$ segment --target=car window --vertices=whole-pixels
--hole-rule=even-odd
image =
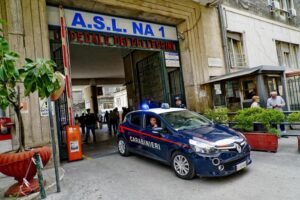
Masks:
[[[187,110],[183,110],[185,111],[180,111],[170,112],[159,114],[176,130],[192,129],[199,128],[203,126],[207,126],[212,124],[211,123],[209,120],[202,116],[194,112],[189,111]]]
[[[152,129],[157,127],[161,127],[161,123],[160,119],[156,116],[151,114],[146,114],[145,117],[145,124],[147,129]]]
[[[131,113],[130,122],[131,124],[141,127],[142,125],[141,114],[139,113],[133,113],[132,115]]]

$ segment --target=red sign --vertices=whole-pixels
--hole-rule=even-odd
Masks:
[[[8,140],[12,139],[11,130],[12,126],[12,122],[11,118],[1,117],[0,120],[0,141],[4,140]]]
[[[125,36],[120,36],[114,35],[116,36],[107,35],[99,33],[95,33],[80,31],[76,31],[72,30],[70,31],[69,32],[69,41],[72,43],[78,43],[91,44],[103,46],[114,46],[121,47],[136,48],[153,49],[157,49],[170,51],[174,51],[176,50],[176,46],[175,42],[171,41],[157,40],[153,40],[140,38],[136,38]],[[60,40],[60,32],[56,31],[54,35],[55,36],[55,40]]]

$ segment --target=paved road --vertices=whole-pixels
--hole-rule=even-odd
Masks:
[[[145,158],[138,156],[131,156],[127,158],[122,157],[117,154],[113,154],[108,156],[76,162],[68,163],[63,166],[66,171],[65,177],[62,183],[62,192],[58,194],[49,194],[47,199],[60,200],[95,200],[99,199],[108,200],[178,200],[187,199],[191,200],[195,199],[213,200],[211,199],[234,200],[299,200],[300,196],[300,155],[297,151],[296,137],[280,139],[280,147],[278,153],[256,152],[252,152],[253,164],[246,169],[234,175],[224,178],[197,178],[190,181],[182,180],[176,177],[169,167]]]

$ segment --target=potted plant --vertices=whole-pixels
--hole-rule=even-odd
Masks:
[[[300,123],[300,112],[293,112],[295,113],[291,113],[288,117],[287,119],[289,123]],[[298,152],[300,152],[300,136],[297,137],[298,141]]]
[[[16,152],[4,153],[0,154],[0,172],[8,176],[13,176],[18,182],[12,186],[6,191],[5,196],[22,196],[39,190],[39,186],[37,181],[33,179],[36,173],[36,168],[32,160],[33,156],[37,151],[40,155],[43,165],[46,165],[51,156],[51,151],[49,147],[44,147],[33,149],[25,148],[25,135],[21,111],[23,106],[20,100],[22,95],[28,96],[37,91],[40,98],[43,99],[48,97],[57,91],[62,92],[60,87],[63,87],[61,76],[55,73],[54,69],[56,65],[52,60],[39,60],[35,61],[28,59],[25,60],[25,65],[22,67],[17,67],[16,64],[19,56],[16,52],[10,51],[8,43],[3,36],[0,36],[0,106],[2,110],[6,110],[9,107],[14,109],[18,123],[18,129],[19,147]],[[21,87],[25,94],[21,94],[20,89]]]
[[[220,108],[213,109],[209,109],[205,111],[204,116],[212,121],[216,123],[223,124],[227,124],[228,122],[228,109],[224,107],[220,107]]]
[[[243,132],[248,141],[248,142],[253,150],[261,150],[266,151],[277,152],[278,144],[278,137],[280,136],[280,132],[275,128],[272,127],[272,123],[276,124],[280,123],[284,121],[285,117],[283,113],[279,111],[274,109],[252,108],[242,110],[238,111],[234,119],[236,123],[235,128]],[[254,131],[254,124],[260,124],[261,128],[259,129],[264,131]]]

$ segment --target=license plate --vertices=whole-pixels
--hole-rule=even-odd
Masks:
[[[236,164],[236,170],[238,171],[246,167],[247,165],[246,161],[245,161],[241,163],[240,162],[237,166]]]

